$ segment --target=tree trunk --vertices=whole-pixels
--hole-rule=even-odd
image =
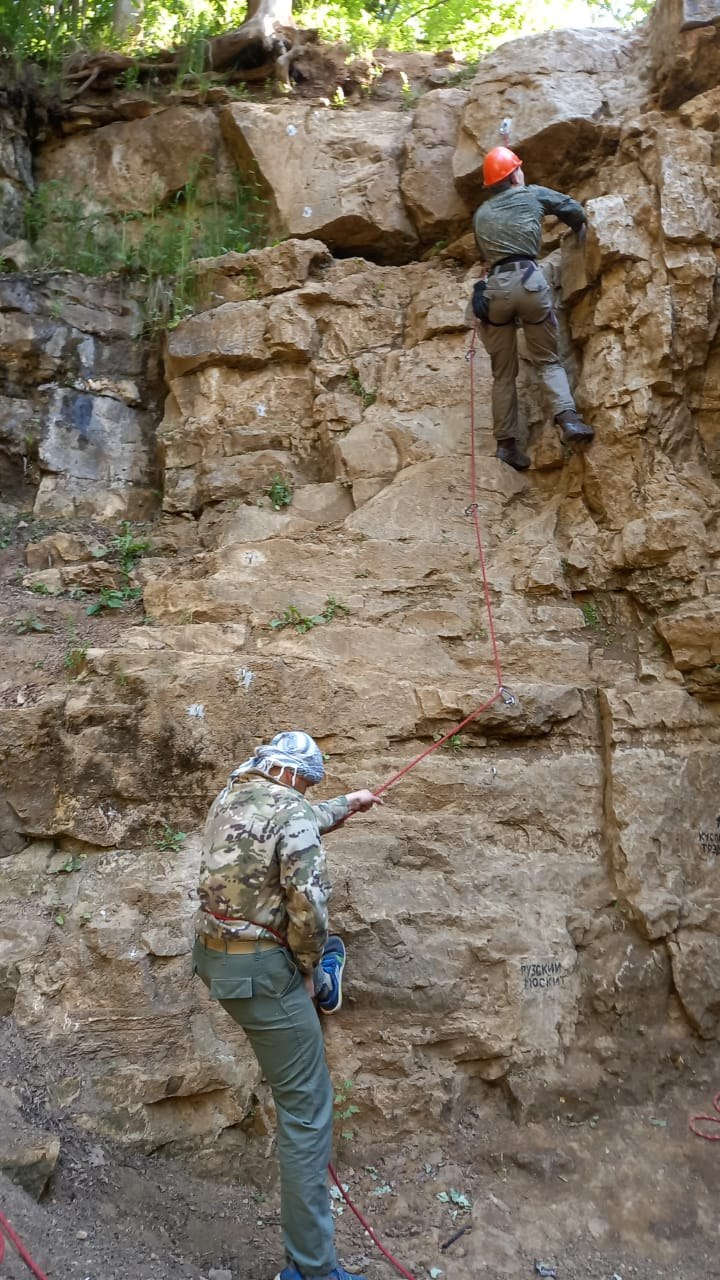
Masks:
[[[289,71],[288,55],[296,44],[297,31],[292,19],[292,0],[249,0],[246,18],[241,27],[209,40],[208,64],[209,70],[221,70],[232,67],[257,71],[267,66],[268,73],[277,74],[279,68],[281,78],[287,79]]]
[[[114,0],[113,11],[113,32],[116,37],[121,38],[125,37],[136,30],[143,15],[144,7],[144,0]]]

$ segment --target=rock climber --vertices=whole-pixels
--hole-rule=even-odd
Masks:
[[[497,458],[519,471],[529,468],[530,460],[518,443],[518,415],[516,381],[518,370],[516,318],[522,322],[529,356],[541,376],[552,406],[553,415],[567,444],[591,442],[595,432],[580,419],[558,351],[558,324],[552,302],[551,290],[537,262],[543,217],[552,214],[582,235],[586,220],[582,206],[569,196],[538,185],[526,185],[520,158],[506,146],[494,147],[483,161],[483,180],[489,194],[473,216],[473,230],[485,268],[485,278],[477,281],[473,292],[472,307],[484,347],[490,356],[493,378],[492,409]]]
[[[281,1175],[281,1225],[288,1263],[275,1280],[358,1280],[337,1264],[327,1174],[332,1142],[333,1090],[325,1059],[322,1032],[312,999],[324,1015],[341,1009],[345,946],[339,937],[328,935],[327,902],[330,890],[321,836],[355,812],[364,812],[383,802],[369,790],[360,790],[314,805],[305,798],[306,790],[324,778],[323,754],[307,732],[280,732],[235,769],[209,811],[203,841],[198,891],[200,904],[192,967],[230,1016],[243,1028],[273,1094],[277,1116],[277,1141]]]

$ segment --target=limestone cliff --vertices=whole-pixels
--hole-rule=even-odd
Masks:
[[[540,1113],[561,1095],[641,1097],[679,1072],[701,1072],[700,1045],[717,1037],[720,1002],[717,871],[720,848],[720,646],[718,248],[718,36],[714,25],[681,30],[684,15],[667,3],[640,34],[565,32],[509,43],[481,63],[473,84],[429,89],[408,113],[392,98],[335,111],[318,103],[175,104],[47,141],[36,154],[36,178],[60,181],[107,219],[169,197],[186,183],[199,152],[212,156],[215,184],[251,170],[263,189],[277,245],[201,262],[202,308],[167,334],[160,372],[152,340],[140,338],[137,285],[56,274],[0,277],[4,371],[0,412],[5,542],[3,717],[0,738],[3,933],[0,948],[1,1004],[33,1038],[77,1064],[56,1099],[87,1126],[142,1148],[242,1134],[257,1106],[258,1074],[235,1028],[190,978],[188,963],[200,827],[207,806],[233,764],[277,728],[308,728],[328,754],[328,793],[380,783],[494,692],[496,681],[469,504],[469,396],[465,302],[477,270],[467,232],[482,155],[508,114],[530,179],[572,189],[589,213],[586,249],[551,229],[544,264],[554,283],[579,402],[598,434],[586,454],[567,455],[547,420],[530,368],[521,374],[533,469],[522,478],[492,457],[488,358],[475,354],[479,498],[500,656],[516,706],[497,704],[389,792],[385,808],[329,837],[334,923],[350,946],[347,1011],[327,1030],[330,1064],[354,1083],[353,1100],[376,1135],[439,1125],[466,1103]],[[117,589],[121,575],[143,594],[146,617],[109,611],[90,625],[72,592]],[[108,550],[119,519],[152,519],[150,553],[121,568]],[[33,505],[23,581],[15,579],[17,512]],[[279,476],[282,502],[267,496]]]

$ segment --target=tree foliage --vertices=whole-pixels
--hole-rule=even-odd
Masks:
[[[76,50],[149,50],[194,44],[241,25],[247,12],[244,0],[40,0],[0,0],[0,48],[18,60],[33,58],[43,62],[57,61]],[[322,39],[346,41],[354,52],[376,48],[437,50],[451,48],[468,56],[477,56],[502,38],[522,32],[563,24],[562,8],[548,0],[299,0],[294,0],[293,17],[298,26],[317,28]],[[640,20],[651,7],[652,0],[587,0],[588,12],[603,13],[627,25]]]

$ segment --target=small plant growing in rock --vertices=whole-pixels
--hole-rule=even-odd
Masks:
[[[34,615],[27,615],[26,617],[15,619],[10,625],[17,635],[23,635],[31,633],[40,633],[49,631],[49,627],[45,624]]]
[[[334,1117],[336,1121],[342,1124],[346,1122],[359,1112],[360,1108],[348,1101],[355,1085],[352,1080],[344,1080],[334,1093]],[[348,1128],[341,1129],[341,1136],[347,1140],[353,1139],[354,1131]]]
[[[341,86],[338,85],[330,101],[331,108],[338,110],[344,109],[347,105],[347,101],[343,90]]]
[[[161,834],[155,842],[155,847],[161,851],[169,851],[176,852],[180,851],[184,843],[187,838],[187,834],[175,828],[167,822],[163,821]]]
[[[29,584],[29,589],[35,594],[48,596],[53,594],[50,588],[43,582],[37,582]]]
[[[616,637],[606,621],[596,603],[592,599],[582,602],[580,607],[584,617],[586,625],[598,634],[599,642],[602,647],[607,647],[612,644]]]
[[[70,678],[75,679],[81,672],[84,666],[87,653],[87,646],[78,641],[77,628],[73,617],[67,617],[68,644],[64,658],[64,667]]]
[[[121,527],[122,533],[113,540],[111,546],[118,556],[122,572],[127,575],[132,571],[139,558],[150,551],[150,543],[145,539],[138,538],[135,534],[129,521],[123,521]]]
[[[440,745],[442,750],[447,750],[454,754],[458,754],[467,748],[469,744],[460,734],[454,734],[445,740],[445,735],[439,733],[435,733],[433,740]]]
[[[318,626],[331,622],[336,617],[349,615],[351,611],[349,607],[330,596],[326,599],[324,608],[321,613],[313,615],[304,615],[294,605],[290,605],[280,617],[271,620],[270,625],[271,629],[280,630],[292,625],[298,633],[303,634]]]
[[[364,409],[375,403],[377,397],[375,392],[369,391],[363,386],[357,368],[351,368],[348,372],[347,379],[350,390],[361,399]]]
[[[279,475],[275,475],[269,487],[264,491],[266,496],[270,498],[272,509],[279,510],[284,507],[289,506],[292,500],[293,492],[292,488],[289,482],[284,481]]]
[[[52,875],[69,874],[78,871],[84,866],[86,855],[70,855],[66,861],[51,871]]]
[[[600,626],[600,619],[596,604],[592,601],[586,601],[581,604],[581,609],[587,626],[597,630]]]
[[[119,588],[102,587],[98,598],[86,607],[86,615],[95,616],[100,614],[106,609],[111,610],[124,608],[127,603],[137,601],[142,594],[141,588],[125,587]]]
[[[79,675],[84,666],[87,653],[87,646],[83,645],[74,645],[66,650],[64,661],[64,666],[70,677],[74,679]]]
[[[418,94],[413,88],[405,72],[401,72],[401,95],[400,110],[412,110],[416,105],[418,98]]]

